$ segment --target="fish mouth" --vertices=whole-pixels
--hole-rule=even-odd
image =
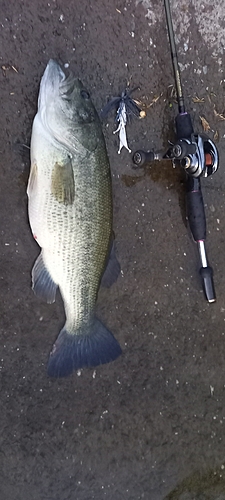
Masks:
[[[69,101],[74,89],[75,85],[82,89],[83,86],[79,79],[74,77],[73,73],[71,71],[68,76],[63,71],[59,63],[52,59],[50,59],[47,65],[41,80],[38,102],[38,106],[41,112],[46,109],[50,102],[55,102],[58,98]]]
[[[50,59],[47,65],[43,76],[43,81],[46,77],[46,79],[49,79],[53,81],[58,79],[61,82],[64,78],[65,80],[65,75],[58,62],[52,59]]]
[[[66,76],[58,63],[54,59],[50,59],[47,65],[41,80],[38,104],[39,107],[42,108],[46,105],[49,100],[58,96],[59,94],[59,89],[61,85],[65,80]]]

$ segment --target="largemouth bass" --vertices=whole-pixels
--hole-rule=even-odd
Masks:
[[[31,142],[31,167],[27,190],[29,219],[33,235],[42,250],[35,263],[32,272],[32,287],[35,293],[49,303],[54,302],[58,286],[64,302],[66,321],[51,351],[48,364],[48,375],[58,377],[67,376],[74,370],[88,366],[96,366],[116,359],[121,353],[121,348],[112,334],[95,315],[95,307],[98,291],[101,281],[108,285],[115,280],[120,270],[119,265],[114,253],[112,238],[112,200],[110,168],[99,118],[88,93],[81,81],[70,74],[67,78],[57,62],[50,60],[42,77],[38,101],[38,110],[33,123]]]

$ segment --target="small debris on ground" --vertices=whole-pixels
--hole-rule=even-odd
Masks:
[[[149,108],[153,106],[154,104],[158,102],[158,100],[162,97],[163,93],[162,91],[162,93],[155,97],[153,99],[150,104],[145,107],[148,108]]]
[[[200,98],[196,95],[196,96],[193,97],[192,100],[194,103],[204,103],[205,101],[204,97]]]
[[[224,121],[225,120],[225,116],[221,113],[218,113],[215,108],[215,105],[214,107],[214,112],[215,116],[219,118],[219,119]]]
[[[218,142],[219,140],[219,134],[217,130],[216,131],[213,137],[214,142]]]
[[[12,69],[14,72],[18,73],[18,71],[15,66],[9,64],[5,64],[1,66],[1,68],[3,72],[3,76],[6,77],[6,75],[7,71],[8,71]]]
[[[203,116],[199,116],[201,121],[201,122],[204,132],[208,132],[210,129],[211,128],[208,122]]]

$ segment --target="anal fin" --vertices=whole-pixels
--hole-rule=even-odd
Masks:
[[[45,266],[43,259],[42,252],[41,252],[34,264],[32,271],[32,288],[34,292],[38,297],[43,299],[48,303],[53,303],[55,300],[57,286],[51,277],[48,271]]]

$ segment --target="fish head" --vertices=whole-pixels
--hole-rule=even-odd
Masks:
[[[56,61],[50,60],[46,68],[43,76],[41,82],[38,103],[38,107],[44,127],[60,142],[70,147],[73,142],[79,141],[85,148],[93,150],[93,140],[96,136],[96,129],[100,124],[99,118],[91,99],[89,93],[83,85],[82,82],[71,73],[67,76]]]

